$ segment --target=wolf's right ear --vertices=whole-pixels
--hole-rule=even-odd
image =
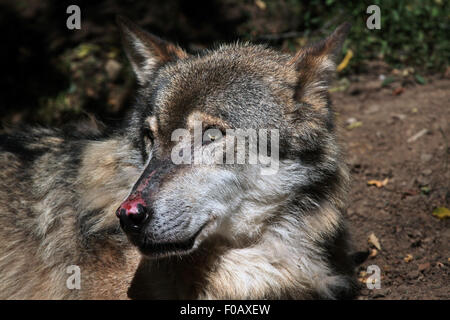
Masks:
[[[332,75],[336,69],[335,60],[350,29],[351,24],[347,22],[342,24],[329,36],[323,40],[313,45],[300,49],[297,53],[288,63],[296,69],[298,78],[296,91],[294,97],[297,100],[303,100],[308,99],[315,102],[311,104],[318,106],[320,105],[325,106],[327,103],[326,95],[328,91],[328,86]]]
[[[126,53],[135,73],[140,84],[145,85],[151,78],[153,72],[160,66],[167,62],[188,57],[187,53],[177,46],[161,39],[143,30],[126,18],[117,15],[116,21],[120,27],[122,40]]]

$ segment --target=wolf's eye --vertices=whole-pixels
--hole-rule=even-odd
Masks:
[[[207,145],[211,143],[221,139],[225,134],[224,131],[214,126],[209,126],[205,128],[203,136],[203,145]]]

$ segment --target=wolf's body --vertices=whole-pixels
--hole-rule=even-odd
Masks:
[[[106,133],[90,132],[66,134],[61,131],[35,130],[0,137],[0,224],[0,298],[127,298],[144,298],[237,299],[292,298],[297,299],[350,297],[354,292],[355,284],[343,214],[348,176],[335,136],[332,111],[326,92],[327,79],[333,68],[332,56],[346,32],[343,27],[321,44],[299,52],[294,58],[259,46],[243,45],[225,46],[198,56],[190,56],[180,49],[142,31],[125,21],[122,26],[129,57],[142,87],[132,113],[121,128],[107,128]],[[280,160],[277,174],[264,176],[256,166],[173,166],[167,161],[171,148],[170,133],[177,128],[189,128],[193,118],[223,128],[276,128],[280,130]],[[144,254],[142,259],[121,230],[115,212],[125,198],[127,206],[139,197],[149,216],[135,232],[127,227],[129,214],[118,213],[129,239]],[[81,270],[81,290],[68,290],[66,267],[77,264]]]
[[[59,130],[31,129],[18,134],[0,135],[0,226],[0,298],[6,299],[126,298],[128,289],[139,259],[139,253],[128,243],[113,213],[139,175],[136,152],[122,139],[101,136],[98,132],[73,134],[66,134]],[[81,273],[81,289],[69,289],[65,283],[72,273],[66,273],[71,265],[79,266]]]

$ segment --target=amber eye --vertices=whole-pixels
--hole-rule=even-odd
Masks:
[[[224,135],[225,137],[225,132],[219,128],[215,126],[209,126],[205,128],[203,136],[203,145],[207,145],[211,143],[221,139]]]

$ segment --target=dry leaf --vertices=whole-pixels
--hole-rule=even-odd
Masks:
[[[409,262],[413,260],[413,256],[411,254],[407,254],[407,255],[404,259],[404,261],[408,263]]]
[[[342,71],[348,64],[350,60],[353,56],[353,51],[350,49],[349,49],[346,54],[344,58],[340,64],[338,65],[336,69],[338,73],[339,72]]]
[[[381,246],[379,241],[377,237],[376,237],[374,233],[372,233],[369,235],[368,242],[371,244],[376,248],[379,250],[381,250]]]
[[[399,87],[395,89],[394,88],[393,93],[394,95],[398,95],[402,94],[405,90],[403,87]]]
[[[418,267],[419,272],[422,272],[428,270],[431,266],[430,262],[426,262],[426,263],[419,264]]]
[[[432,213],[433,215],[439,219],[445,219],[450,217],[450,210],[448,208],[444,207],[439,207],[435,209],[434,209]]]
[[[389,180],[390,179],[386,178],[382,181],[376,180],[370,180],[366,183],[369,185],[374,185],[378,188],[380,188],[387,185],[387,184]]]

